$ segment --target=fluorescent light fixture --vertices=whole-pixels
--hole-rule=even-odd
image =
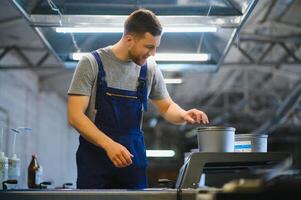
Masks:
[[[146,153],[147,157],[174,157],[175,155],[175,151],[171,150],[146,150]]]
[[[56,32],[61,33],[122,33],[123,31],[123,27],[104,27],[102,28],[98,27],[58,27],[57,29],[56,27]]]
[[[164,83],[169,84],[180,84],[184,81],[180,78],[167,78],[163,80],[166,82]]]
[[[155,58],[156,61],[167,61],[188,62],[197,62],[208,61],[210,58],[210,54],[199,53],[199,54],[180,53],[157,53],[154,58]],[[83,56],[87,54],[86,52],[81,52],[83,53],[72,53],[71,58],[74,60],[80,60],[82,57]]]
[[[180,32],[180,33],[185,32],[190,33],[194,32],[198,33],[199,32],[217,32],[217,27],[188,27],[182,26],[180,27],[163,27],[163,32],[171,32],[175,33]]]
[[[183,71],[188,72],[188,71],[192,72],[196,72],[209,73],[216,72],[217,66],[217,64],[205,64],[205,63],[200,66],[200,64],[198,63],[171,63],[173,64],[167,63],[159,63],[158,65],[161,71],[168,72],[181,72]]]
[[[56,32],[61,33],[123,33],[123,27],[57,27],[56,30]],[[195,32],[195,33],[202,32],[217,32],[217,27],[188,27],[182,26],[180,27],[165,27],[163,28],[163,32],[181,33],[188,32],[192,33]]]
[[[196,54],[186,53],[159,53],[155,54],[155,60],[158,61],[196,61],[207,61],[210,59],[210,55],[208,54],[200,53]]]
[[[81,58],[87,54],[89,54],[87,52],[83,52],[81,53],[72,53],[71,56],[72,60],[80,60]]]

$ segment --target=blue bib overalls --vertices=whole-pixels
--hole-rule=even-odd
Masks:
[[[124,90],[108,87],[105,78],[105,72],[98,52],[91,52],[97,62],[99,71],[98,73],[95,108],[97,112],[95,119],[95,124],[98,128],[115,141],[127,148],[129,152],[133,155],[132,159],[133,163],[129,167],[119,168],[115,167],[103,149],[92,144],[80,136],[80,144],[76,156],[77,165],[78,171],[77,188],[84,189],[139,189],[147,187],[147,180],[146,173],[147,161],[143,133],[141,130],[142,109],[146,110],[147,102],[147,87],[146,83],[147,71],[147,65],[142,66],[140,72],[137,84],[137,91],[132,91]]]

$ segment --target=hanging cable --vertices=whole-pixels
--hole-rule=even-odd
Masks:
[[[204,36],[204,32],[200,34],[202,35],[201,36],[197,50],[197,53],[200,53],[203,40]],[[208,17],[212,8],[212,0],[210,0],[209,4],[209,8],[207,12],[206,17]]]
[[[81,52],[80,48],[79,48],[77,43],[75,39],[75,37],[73,33],[70,33],[72,38],[72,42],[74,46],[76,49],[77,53]]]
[[[60,17],[59,23],[61,27],[62,25],[62,18],[63,14],[62,13],[52,0],[48,0],[48,3],[52,10],[58,13]],[[72,40],[72,42],[77,52],[80,52],[80,49],[75,38],[74,34],[72,33],[70,33]]]
[[[60,18],[59,22],[61,27],[62,25],[62,14],[59,9],[52,0],[48,0],[48,3],[52,10],[58,13]]]

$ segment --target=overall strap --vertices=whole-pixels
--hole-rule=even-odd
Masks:
[[[98,70],[97,85],[96,99],[95,106],[96,110],[98,108],[98,104],[100,96],[100,90],[102,90],[106,89],[107,85],[106,81],[105,80],[105,76],[106,76],[100,56],[98,52],[96,51],[92,51],[94,52],[91,52],[94,57],[96,61],[98,66]]]
[[[140,72],[138,80],[137,93],[138,97],[143,105],[144,112],[145,111],[147,111],[147,64],[143,64],[145,65],[141,66]]]

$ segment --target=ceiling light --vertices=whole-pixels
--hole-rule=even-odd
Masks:
[[[188,72],[188,71],[192,72],[196,72],[209,73],[216,72],[217,68],[217,66],[216,64],[212,64],[202,63],[201,67],[200,64],[201,63],[158,63],[158,65],[161,71],[168,72],[181,72],[183,71]]]
[[[85,55],[89,53],[84,52],[86,53],[72,53],[71,55],[71,59],[74,60],[81,60],[81,58]]]
[[[164,83],[169,84],[180,84],[184,81],[180,78],[167,78],[163,80],[166,82]]]
[[[199,53],[199,54],[181,53],[159,53],[155,54],[155,60],[158,61],[168,61],[185,62],[201,62],[210,60],[210,54]],[[82,57],[83,56],[87,54],[86,52],[81,52],[83,53],[72,53],[71,55],[71,59],[74,60],[80,60]]]
[[[56,30],[56,32],[61,33],[122,33],[123,31],[123,27],[57,27]],[[163,32],[170,32],[174,33],[181,32],[179,33],[186,32],[211,32],[215,32],[217,31],[217,27],[188,27],[183,26],[179,27],[165,27],[163,28]]]
[[[155,54],[155,60],[158,61],[193,61],[207,61],[210,59],[210,55],[209,54],[199,53],[159,53]]]
[[[149,157],[174,157],[175,155],[175,151],[171,150],[146,150],[146,156]]]
[[[185,32],[189,33],[194,32],[217,32],[217,27],[188,27],[183,26],[179,27],[163,27],[163,32],[175,32],[173,33],[181,32]]]
[[[98,27],[58,27],[57,29],[56,27],[56,32],[61,33],[122,33],[123,31],[123,27],[104,27],[102,28]]]

